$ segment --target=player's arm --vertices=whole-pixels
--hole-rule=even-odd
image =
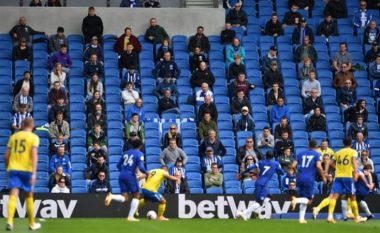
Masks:
[[[292,167],[295,172],[297,171],[297,169],[298,161],[296,160],[294,160],[291,166],[291,169]]]
[[[322,177],[323,183],[326,183],[326,177],[327,173],[323,170],[320,159],[318,162],[317,160],[316,167],[317,169],[321,177]]]
[[[370,172],[366,171],[364,171],[364,173],[363,178],[365,182],[367,187],[371,190],[375,187],[374,186],[372,175]],[[365,177],[369,178],[368,179],[368,183],[367,180]]]
[[[137,160],[140,161],[138,163],[138,167],[141,173],[145,174],[146,176],[147,172],[146,169],[145,169],[143,160],[141,159]]]
[[[30,183],[33,185],[35,182],[37,170],[38,158],[38,151],[37,147],[32,147],[31,156],[33,170],[32,171],[32,175]]]
[[[248,166],[246,170],[239,174],[238,175],[238,179],[239,179],[244,176],[244,175],[248,173],[252,170],[258,167],[256,166],[258,165],[254,164],[249,166]]]
[[[178,181],[178,179],[174,176],[170,175],[167,173],[165,173],[164,176],[166,179],[174,181]]]
[[[7,170],[9,162],[10,154],[10,148],[7,147],[4,157],[5,161],[5,166]]]
[[[357,166],[358,168],[356,158],[358,156],[352,156],[351,159],[353,171],[353,175],[356,176],[358,174],[357,171]]]

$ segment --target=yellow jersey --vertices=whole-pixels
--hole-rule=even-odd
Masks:
[[[152,192],[158,192],[158,188],[159,189],[161,184],[164,180],[166,175],[168,175],[168,171],[161,169],[153,169],[148,172],[148,176],[146,182],[142,187]]]
[[[39,144],[39,137],[35,134],[31,132],[24,131],[20,131],[13,134],[10,138],[8,142],[7,147],[10,153],[9,161],[7,171],[15,170],[16,171],[22,171],[33,172],[32,155],[31,157],[32,151],[34,147],[38,148]]]
[[[326,150],[323,150],[319,147],[316,151],[320,153],[322,156],[326,154],[328,154],[331,158],[334,154],[334,151],[330,148],[328,146]]]
[[[352,178],[353,176],[353,169],[354,171],[352,160],[357,158],[357,151],[351,148],[344,148],[334,153],[333,158],[335,162],[335,177],[338,178]]]

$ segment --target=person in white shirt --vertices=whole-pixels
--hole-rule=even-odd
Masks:
[[[136,101],[139,97],[139,93],[137,91],[133,90],[133,83],[131,82],[127,82],[126,88],[122,91],[122,99],[124,103],[124,105],[131,105],[135,104]]]
[[[21,130],[22,123],[25,118],[32,118],[32,116],[31,114],[27,112],[27,108],[26,104],[20,104],[19,107],[19,111],[14,114],[12,124],[12,130],[16,131]]]
[[[51,193],[70,193],[70,189],[67,187],[66,186],[65,182],[66,182],[64,177],[61,177],[58,181],[58,183],[52,188]]]
[[[58,62],[55,65],[55,66],[51,73],[50,78],[50,89],[54,87],[54,82],[58,81],[60,83],[60,87],[63,88],[65,88],[65,84],[66,74],[62,69],[62,65]]]
[[[197,91],[196,94],[196,102],[199,106],[200,105],[204,103],[205,96],[211,96],[211,100],[213,103],[213,95],[212,91],[209,90],[209,85],[206,83],[202,83],[201,86],[201,90]]]
[[[315,70],[310,70],[309,72],[309,76],[307,80],[305,80],[302,86],[301,95],[305,98],[309,97],[311,95],[311,91],[312,89],[316,89],[318,92],[318,96],[322,95],[321,94],[321,86],[319,81],[317,80],[316,79],[316,75]]]

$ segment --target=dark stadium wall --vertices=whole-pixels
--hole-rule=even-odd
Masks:
[[[131,26],[134,35],[143,35],[149,24],[150,17],[156,17],[159,25],[163,26],[170,36],[175,35],[193,35],[196,31],[196,27],[200,25],[204,26],[206,35],[219,35],[224,25],[225,18],[224,9],[212,8],[201,8],[197,9],[191,8],[169,8],[153,9],[131,8],[108,8],[100,7],[96,9],[97,15],[101,17],[104,25],[104,34],[112,34],[121,35],[126,26]],[[8,33],[11,28],[18,23],[19,17],[24,16],[27,18],[27,24],[35,30],[44,31],[50,35],[56,33],[57,27],[62,25],[65,29],[65,34],[82,34],[81,30],[82,20],[87,14],[87,8],[80,7],[50,8],[12,7],[0,7],[0,33]]]
[[[104,218],[127,217],[129,209],[129,205],[125,205],[115,202],[108,207],[104,207],[104,201],[105,195],[89,194],[35,194],[35,209],[39,218]],[[181,194],[179,195],[164,195],[168,202],[166,216],[170,218],[233,218],[237,210],[242,210],[247,208],[253,200],[251,195],[187,195]],[[290,211],[290,198],[282,195],[280,196],[274,196],[269,204],[264,207],[260,215],[263,218],[294,218],[298,217],[298,209],[295,213]],[[380,210],[380,195],[368,196],[367,201],[369,207],[376,216],[379,216]],[[7,205],[9,197],[7,194],[0,194],[0,212],[3,218],[7,216]],[[24,218],[26,215],[26,205],[22,198],[17,204],[16,215]],[[149,210],[157,210],[157,206],[153,204],[148,204],[140,210],[140,216],[145,216]],[[317,196],[314,201],[313,206],[317,205],[324,197],[322,196]],[[339,201],[336,210],[337,218],[339,218],[340,207]],[[321,218],[326,215],[327,207],[320,214]],[[310,206],[307,213],[312,211]]]

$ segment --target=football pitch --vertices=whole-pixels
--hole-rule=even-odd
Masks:
[[[348,222],[339,221],[335,224],[329,224],[322,220],[313,221],[308,219],[308,224],[300,225],[297,220],[257,220],[253,219],[246,222],[242,220],[230,219],[223,220],[219,219],[171,219],[167,222],[162,222],[143,219],[139,222],[127,222],[126,219],[116,218],[101,219],[47,219],[42,222],[42,229],[38,232],[45,233],[61,233],[65,232],[70,233],[117,233],[121,232],[140,233],[146,233],[150,232],[155,233],[194,233],[198,232],[217,233],[222,233],[226,232],[237,233],[249,232],[262,233],[274,232],[289,233],[301,232],[306,233],[319,233],[323,232],[330,233],[358,233],[356,232],[376,233],[380,232],[380,220],[373,220],[360,224],[356,224],[352,221]],[[13,232],[27,232],[27,219],[15,219],[15,227]],[[5,219],[0,219],[0,227],[5,227]]]

